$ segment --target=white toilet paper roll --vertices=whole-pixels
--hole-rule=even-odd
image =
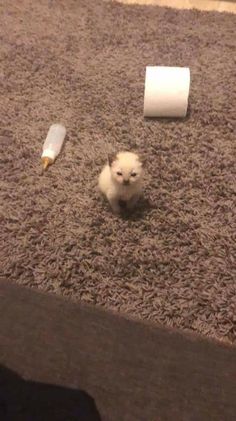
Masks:
[[[151,117],[185,117],[187,112],[190,83],[190,69],[182,67],[147,66],[146,69],[144,103],[144,116]]]

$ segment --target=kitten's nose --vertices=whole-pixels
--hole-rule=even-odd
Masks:
[[[123,180],[123,184],[125,185],[129,185],[129,179],[127,180]]]

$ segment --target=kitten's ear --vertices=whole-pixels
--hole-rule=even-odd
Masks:
[[[109,153],[108,156],[108,160],[109,166],[112,166],[112,163],[117,159],[117,155],[114,153]]]
[[[146,161],[144,157],[142,156],[141,158],[139,155],[138,160],[139,164],[140,163],[142,167],[145,167],[146,165]]]

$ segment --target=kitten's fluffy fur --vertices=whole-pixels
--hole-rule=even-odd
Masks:
[[[99,177],[99,187],[101,191],[106,197],[115,213],[119,213],[121,209],[120,206],[120,201],[125,202],[128,209],[132,209],[135,205],[141,193],[143,169],[142,164],[138,156],[131,152],[120,152],[113,158],[109,157],[109,163],[103,169]]]

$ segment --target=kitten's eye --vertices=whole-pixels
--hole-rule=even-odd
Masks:
[[[137,173],[133,172],[131,175],[132,177],[136,177],[137,175]]]
[[[122,172],[118,171],[117,170],[117,174],[118,176],[122,176]]]

